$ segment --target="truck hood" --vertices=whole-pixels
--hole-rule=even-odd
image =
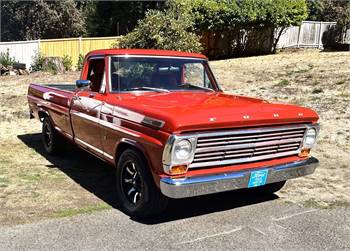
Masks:
[[[143,92],[137,92],[133,93],[112,95],[117,106],[152,118],[164,121],[165,123],[162,130],[172,133],[177,132],[206,130],[247,126],[255,126],[293,123],[310,122],[316,122],[319,116],[311,109],[293,105],[278,103],[271,103],[264,100],[215,92],[175,92],[165,93]]]

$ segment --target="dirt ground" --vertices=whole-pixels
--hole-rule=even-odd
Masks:
[[[285,52],[276,55],[242,58],[210,62],[213,70],[223,89],[229,93],[263,98],[269,100],[298,104],[315,109],[320,114],[321,132],[314,154],[322,163],[313,175],[291,181],[278,195],[283,202],[301,204],[305,206],[321,208],[350,207],[350,189],[349,185],[350,173],[350,52],[320,52],[316,50],[306,50],[290,53]],[[79,77],[79,73],[74,72],[65,74],[53,75],[45,73],[35,73],[28,76],[12,76],[0,77],[0,225],[11,225],[35,221],[40,219],[69,216],[81,213],[87,213],[117,206],[112,190],[114,183],[113,170],[92,156],[67,145],[67,149],[62,156],[52,157],[45,154],[41,144],[40,132],[42,127],[38,121],[29,120],[26,94],[29,83],[36,82],[42,83],[73,82]]]

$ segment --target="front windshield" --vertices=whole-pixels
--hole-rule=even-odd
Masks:
[[[161,57],[111,57],[111,86],[112,92],[134,91],[138,90],[145,91],[185,91],[189,90],[210,91],[214,90],[215,86],[210,77],[210,74],[206,60],[200,59],[181,58]]]

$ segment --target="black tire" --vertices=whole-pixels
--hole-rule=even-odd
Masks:
[[[120,208],[123,212],[132,217],[143,218],[159,214],[167,208],[168,200],[156,186],[153,179],[146,161],[143,155],[133,148],[129,148],[122,153],[117,163],[116,178],[116,185],[117,197],[120,204]]]
[[[282,181],[280,182],[272,183],[259,187],[254,188],[252,189],[256,192],[263,194],[272,194],[282,189],[286,183],[286,181]]]
[[[53,126],[49,117],[45,117],[42,124],[42,140],[44,148],[47,153],[51,155],[54,155],[59,153],[62,147],[62,137],[61,137]]]

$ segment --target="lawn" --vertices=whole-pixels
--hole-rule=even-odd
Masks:
[[[321,132],[315,154],[320,159],[321,165],[313,175],[291,181],[282,191],[278,193],[281,202],[302,204],[306,206],[322,208],[350,207],[350,125],[350,52],[320,52],[314,49],[294,52],[285,52],[273,55],[216,61],[212,61],[211,65],[223,89],[229,93],[257,97],[268,100],[298,104],[315,109],[320,114]],[[29,83],[35,82],[44,83],[73,82],[80,76],[76,71],[64,74],[52,75],[45,73],[35,73],[28,76],[12,76],[0,77],[0,122],[0,225],[11,225],[55,217],[63,217],[83,213],[89,213],[115,206],[113,170],[97,159],[73,147],[68,146],[64,154],[56,157],[47,156],[42,149],[40,136],[41,126],[38,121],[29,120],[26,94]]]

